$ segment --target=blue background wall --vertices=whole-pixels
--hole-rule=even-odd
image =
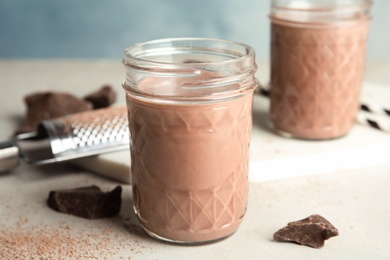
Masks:
[[[193,36],[221,38],[244,42],[255,47],[258,58],[267,59],[269,51],[269,22],[267,16],[269,12],[270,1],[260,0],[199,0],[193,1],[183,0],[76,0],[0,0],[0,58],[105,58],[114,59],[121,58],[125,47],[137,42],[168,37],[176,37]],[[373,12],[374,19],[371,28],[368,51],[368,59],[390,59],[390,0],[377,0],[374,5]]]

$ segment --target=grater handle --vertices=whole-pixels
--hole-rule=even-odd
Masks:
[[[0,142],[0,172],[6,172],[11,170],[17,167],[19,163],[19,149],[14,140],[7,140],[9,141],[4,141]]]

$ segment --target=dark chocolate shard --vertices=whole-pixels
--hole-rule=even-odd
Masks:
[[[89,186],[73,189],[62,190],[54,191],[50,191],[47,202],[49,207],[59,212],[68,214],[88,219],[93,219],[113,217],[119,213],[121,205],[121,196],[122,190],[121,186],[117,186],[111,192],[102,192],[98,186]]]
[[[324,241],[330,238],[339,234],[338,230],[327,220],[323,217],[319,215],[312,215],[307,218],[297,221],[288,223],[288,225],[275,233],[273,237],[275,241],[280,241],[295,242],[299,244],[309,246],[315,248],[319,248],[324,246]]]
[[[88,95],[83,98],[87,101],[91,102],[93,105],[94,109],[104,108],[108,107],[113,104],[116,100],[116,93],[111,86],[107,85],[105,85],[97,91]]]
[[[24,125],[15,133],[17,134],[36,131],[38,125],[42,120],[46,120],[55,118],[74,113],[90,110],[92,109],[92,104],[84,100],[78,98],[72,95],[67,93],[49,92],[43,92],[39,93],[34,93],[25,97],[25,101],[27,109]]]

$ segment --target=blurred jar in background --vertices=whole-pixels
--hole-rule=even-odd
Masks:
[[[367,0],[314,0],[310,1],[298,0],[273,0],[270,17],[271,23],[271,106],[270,113],[277,132],[285,136],[307,139],[331,139],[346,135],[351,129],[354,124],[359,107],[361,88],[364,75],[367,35],[371,17],[369,12],[373,1]]]

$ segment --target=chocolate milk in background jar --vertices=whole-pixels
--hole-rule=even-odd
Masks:
[[[364,75],[367,37],[370,19],[370,9],[372,2],[367,0],[314,0],[310,1],[296,0],[273,0],[270,17],[271,23],[271,106],[270,113],[277,132],[285,136],[309,139],[331,139],[346,135],[354,125],[359,106],[361,89]]]
[[[123,85],[126,93],[131,141],[131,163],[133,194],[133,207],[139,222],[149,235],[162,240],[179,243],[198,243],[218,240],[234,233],[243,219],[246,210],[248,191],[248,173],[249,147],[252,123],[252,112],[253,94],[257,84],[254,74],[256,70],[255,53],[251,47],[238,43],[214,39],[181,38],[160,40],[137,44],[126,49],[123,61],[126,69],[126,78]]]

